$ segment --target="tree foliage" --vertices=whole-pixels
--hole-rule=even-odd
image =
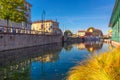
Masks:
[[[64,36],[72,36],[73,33],[69,30],[67,30],[64,32]]]
[[[20,22],[26,22],[27,20],[25,16],[26,7],[24,6],[25,2],[25,0],[0,0],[0,18],[6,20],[7,22],[7,27],[8,25],[9,20],[12,21],[19,23]]]

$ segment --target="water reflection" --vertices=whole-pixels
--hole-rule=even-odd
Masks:
[[[101,49],[103,46],[103,42],[87,42],[85,45],[85,46],[90,53],[92,53],[96,51]]]
[[[71,43],[66,43],[64,44],[64,48],[66,51],[70,51],[73,47],[74,46],[79,50],[86,50],[87,49],[90,53],[94,53],[95,51],[100,50],[103,46],[103,42],[102,41],[100,42],[101,41],[97,42],[99,41],[93,42],[94,41],[89,41],[87,42],[75,43],[69,44]]]
[[[92,53],[98,50],[102,50],[104,51],[108,45],[105,45],[101,42],[89,42],[77,43],[71,42],[73,43],[64,43],[64,46],[62,47],[61,43],[54,44],[43,46],[34,47],[22,49],[12,50],[10,51],[0,52],[0,80],[65,80],[66,74],[69,70],[70,68],[74,66],[79,62],[87,58],[85,57],[88,56],[89,53]]]
[[[72,44],[64,43],[64,48],[66,51],[70,51],[73,47],[73,45]]]
[[[59,52],[61,51],[62,47],[63,46],[59,43],[57,44],[48,45],[42,46],[34,47],[22,49],[8,51],[2,52],[0,52],[0,80],[7,80],[5,79],[9,80],[31,80],[29,79],[30,77],[30,68],[29,68],[31,63],[35,61],[48,62],[54,62],[58,60],[59,58]],[[18,78],[19,76],[19,79]]]

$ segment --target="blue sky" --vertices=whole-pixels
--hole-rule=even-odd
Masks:
[[[108,26],[109,22],[112,12],[115,2],[115,0],[27,0],[28,2],[32,4],[32,21],[41,20],[41,15],[44,9],[46,13],[45,18],[45,19],[49,19],[56,20],[60,23],[60,28],[64,31],[68,29],[75,33],[79,30],[85,30],[89,27],[94,27],[100,29],[106,34],[110,28]]]

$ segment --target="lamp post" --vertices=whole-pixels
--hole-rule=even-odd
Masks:
[[[41,16],[42,18],[42,26],[43,34],[45,34],[45,26],[44,22],[45,20],[45,11],[44,9]]]

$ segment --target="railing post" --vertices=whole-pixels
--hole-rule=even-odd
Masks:
[[[44,32],[44,34],[43,33],[42,31],[33,30],[29,29],[20,28],[10,27],[6,28],[8,27],[2,27],[4,26],[1,27],[0,25],[0,32],[6,33],[10,33],[17,34],[15,33],[24,34],[33,34],[44,35],[50,34],[51,33],[48,33]]]

